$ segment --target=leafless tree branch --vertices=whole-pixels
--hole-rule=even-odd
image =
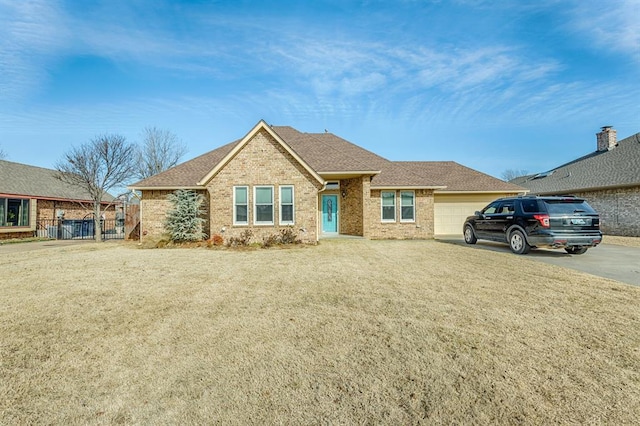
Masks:
[[[148,127],[144,129],[143,140],[138,152],[138,171],[137,175],[141,180],[164,171],[176,165],[187,151],[186,147],[178,137],[170,131],[159,129],[155,127]]]

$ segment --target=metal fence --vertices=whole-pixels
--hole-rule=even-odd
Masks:
[[[78,240],[95,238],[95,226],[94,221],[91,217],[90,219],[61,219],[41,220],[37,221],[36,236],[61,240],[69,240],[76,239]],[[124,222],[115,220],[101,220],[101,232],[103,240],[116,239],[125,239]]]

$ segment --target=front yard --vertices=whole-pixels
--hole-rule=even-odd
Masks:
[[[432,241],[329,240],[316,247],[244,251],[236,250],[180,249],[146,250],[122,243],[88,243],[3,256],[0,265],[0,424],[206,424],[281,424],[584,423],[631,424],[640,419],[640,288],[630,286],[511,255]]]

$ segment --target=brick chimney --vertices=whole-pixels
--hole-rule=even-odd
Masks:
[[[603,126],[600,132],[596,134],[597,138],[597,151],[607,151],[613,149],[617,144],[617,131],[610,126]]]

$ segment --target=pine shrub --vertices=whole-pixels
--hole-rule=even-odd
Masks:
[[[168,196],[168,201],[174,206],[167,214],[167,218],[165,224],[165,228],[168,232],[172,242],[187,242],[200,241],[205,239],[206,235],[203,231],[203,227],[205,220],[203,217],[204,212],[202,207],[204,199],[202,195],[190,190],[177,190]]]

